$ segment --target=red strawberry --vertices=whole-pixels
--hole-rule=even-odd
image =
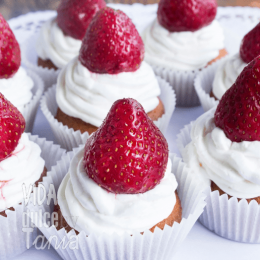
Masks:
[[[82,47],[81,47],[79,59],[84,66],[93,72],[115,74],[122,72],[127,72],[136,71],[140,66],[144,58],[144,44],[139,34],[131,20],[126,14],[121,11],[106,7],[98,12],[92,21],[83,40]]]
[[[132,194],[143,193],[155,187],[164,176],[166,170],[168,159],[168,145],[163,135],[144,111],[143,107],[135,99],[123,99],[115,102],[111,108],[106,118],[100,128],[88,139],[85,147],[84,166],[87,174],[91,178],[98,184],[105,189],[114,193]]]
[[[19,112],[17,108],[13,106],[11,102],[9,102],[0,92],[0,161],[1,161],[10,156],[11,154],[15,149],[18,144],[20,138],[25,129],[25,120],[21,113]]]
[[[253,59],[259,55],[260,55],[260,23],[255,27],[250,31],[250,32],[245,35],[242,41],[240,49],[240,55],[242,59],[245,63],[248,63],[252,61]]]
[[[58,14],[57,17],[57,21],[58,25],[66,35],[70,36],[76,39],[82,40],[91,21],[95,14],[102,8],[106,6],[105,0],[62,0],[57,10]]]
[[[0,62],[1,66],[0,67],[0,79],[7,78],[11,78],[18,70],[21,64],[21,57],[20,48],[18,43],[13,33],[8,24],[5,20],[1,14],[0,15],[0,53],[1,51]]]
[[[217,9],[217,4],[216,0],[161,0],[158,7],[157,17],[160,24],[169,31],[172,32],[190,31],[194,32],[210,24],[214,19],[216,15]]]
[[[260,55],[249,64],[245,68],[239,76],[234,84],[224,95],[220,101],[215,113],[215,122],[216,126],[222,129],[230,140],[234,142],[249,141],[260,141]]]

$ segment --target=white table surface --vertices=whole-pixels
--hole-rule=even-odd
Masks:
[[[206,260],[210,259],[213,260],[249,260],[260,259],[260,245],[256,244],[247,244],[239,243],[227,240],[216,235],[202,226],[198,221],[190,232],[174,258],[180,260],[187,260],[191,259]],[[203,113],[203,109],[199,106],[194,108],[176,108],[170,123],[166,136],[168,140],[170,151],[179,154],[176,145],[176,137],[180,130],[187,124],[194,120]],[[220,21],[224,29],[226,40],[226,46],[230,54],[233,54],[237,52],[239,47],[240,41],[245,33],[253,27],[257,20],[251,23],[247,20],[238,17],[236,21],[224,18],[220,20]],[[53,248],[42,250],[36,250],[35,248],[31,248],[21,255],[14,258],[13,260],[25,260],[35,259],[39,260],[52,259],[61,259]],[[37,115],[33,131],[33,134],[37,134],[41,137],[45,137],[49,140],[55,140],[47,121],[39,108]],[[140,32],[145,26],[145,24],[141,22],[140,13],[138,13],[139,8],[137,4],[133,7],[136,9],[128,9],[126,6],[122,5],[118,7],[126,12],[134,20]],[[20,43],[24,41],[31,33],[29,32],[17,30],[15,33]],[[153,20],[156,12],[156,6],[149,6],[149,22]],[[252,10],[245,9],[238,11],[238,8],[236,11],[242,15]],[[20,23],[14,20],[9,22],[13,28]],[[222,9],[224,14],[228,9]],[[254,10],[254,14],[258,13],[258,11]],[[260,16],[260,9],[259,11],[259,18]]]

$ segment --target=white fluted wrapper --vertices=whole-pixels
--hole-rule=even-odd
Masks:
[[[28,76],[32,79],[34,83],[34,87],[32,89],[33,96],[30,102],[27,104],[25,106],[23,115],[25,119],[26,123],[26,127],[25,132],[31,132],[33,128],[33,126],[37,111],[40,101],[42,95],[44,91],[44,83],[43,81],[37,74],[30,70],[27,70],[27,72]]]
[[[226,194],[220,196],[219,191],[215,191],[211,192],[210,187],[208,187],[207,194],[206,202],[207,204],[199,220],[205,227],[214,232],[218,235],[227,239],[233,240],[238,242],[251,243],[260,243],[260,205],[258,205],[256,201],[251,201],[248,205],[248,203],[244,198],[238,202],[238,199],[234,196],[230,200]],[[191,141],[190,133],[192,128],[193,122],[189,123],[191,124],[185,126],[181,131],[177,139],[177,145],[180,152],[183,156],[184,149]]]
[[[27,250],[26,243],[26,233],[22,231],[23,225],[23,212],[27,210],[23,200],[21,204],[14,206],[15,211],[6,210],[7,217],[0,216],[0,244],[5,246],[1,246],[0,255],[0,259],[3,260],[9,259],[22,253]],[[34,135],[28,134],[30,140],[38,144],[42,151],[41,156],[45,161],[45,165],[48,171],[55,165],[58,160],[60,160],[65,153],[65,150],[61,149],[59,145],[54,145],[53,142],[47,141],[43,138],[38,138],[40,137]],[[31,247],[36,236],[39,231],[35,227],[33,231],[30,235],[29,246]]]
[[[213,97],[209,97],[212,90],[214,78],[218,67],[228,58],[224,58],[212,64],[206,68],[201,71],[196,77],[194,83],[195,89],[198,96],[201,104],[205,112],[218,105],[219,101],[215,100]]]
[[[37,220],[33,219],[40,230],[50,242],[51,237],[51,245],[55,248],[62,258],[67,260],[72,259],[82,260],[85,259],[97,259],[101,260],[114,259],[142,260],[163,259],[171,259],[180,245],[187,235],[202,212],[205,205],[205,194],[201,188],[201,183],[195,178],[188,167],[176,155],[170,154],[172,162],[172,171],[175,175],[178,183],[178,194],[181,201],[183,212],[183,217],[180,224],[176,223],[171,227],[166,225],[163,231],[156,227],[154,234],[148,230],[142,235],[137,232],[130,236],[127,232],[121,235],[113,234],[104,234],[100,235],[90,234],[87,238],[85,232],[81,232],[76,236],[74,229],[67,233],[64,228],[58,231],[54,225],[50,227],[39,218]],[[69,168],[71,159],[82,146],[66,154],[57,164],[52,170],[44,181],[44,186],[49,187],[52,182],[57,190],[62,180],[67,173]],[[56,246],[64,239],[67,242],[71,241],[71,236],[74,236],[74,241],[77,240],[78,246],[74,250],[68,246],[64,248]],[[33,212],[42,209],[42,214],[48,210],[52,211],[54,206],[41,205],[43,206],[34,206],[31,203],[30,208]]]
[[[61,70],[57,70],[45,68],[42,67],[37,65],[38,56],[35,50],[36,39],[38,38],[38,34],[34,34],[28,39],[23,43],[21,44],[22,64],[27,68],[33,71],[42,78],[44,82],[45,90],[52,86],[54,84],[56,84],[58,75],[60,71]]]
[[[63,149],[64,148],[70,151],[74,148],[79,146],[81,144],[85,144],[85,143],[89,135],[86,131],[83,135],[79,130],[75,132],[71,127],[70,129],[64,125],[55,118],[57,111],[58,106],[56,100],[56,85],[45,92],[44,96],[41,101],[41,107],[42,111],[49,123],[56,139]],[[169,124],[172,115],[175,108],[176,100],[174,90],[170,86],[168,82],[159,77],[157,77],[161,91],[160,99],[164,105],[165,111],[164,115],[156,121],[154,122],[164,134],[165,134]]]
[[[199,71],[200,70],[188,71],[175,71],[170,69],[152,65],[152,67],[156,75],[164,79],[169,82],[171,86],[174,90],[176,95],[176,101],[177,99],[176,105],[182,107],[188,107],[199,106],[200,104],[199,99],[196,92],[194,88],[194,80]]]

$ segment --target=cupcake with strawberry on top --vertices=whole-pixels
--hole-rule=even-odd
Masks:
[[[43,179],[47,172],[47,166],[49,170],[64,153],[60,148],[45,140],[31,135],[24,132],[26,123],[24,118],[17,108],[14,106],[0,92],[0,226],[1,230],[0,237],[0,244],[5,245],[1,250],[1,259],[9,259],[27,250],[28,246],[32,246],[32,241],[37,235],[37,229],[31,230],[28,241],[27,235],[23,230],[25,221],[26,217],[24,213],[26,210],[26,206],[24,202],[26,198],[24,194],[31,193],[33,184],[37,186]]]
[[[118,100],[113,104],[107,116],[98,130],[91,135],[84,144],[66,154],[48,174],[57,190],[57,204],[54,208],[54,212],[58,214],[57,221],[51,225],[46,223],[42,217],[42,223],[36,222],[47,239],[57,237],[59,244],[64,237],[70,241],[78,241],[77,251],[69,246],[64,249],[57,248],[57,252],[61,255],[76,255],[77,260],[82,260],[89,256],[95,258],[106,259],[108,255],[113,255],[113,258],[134,260],[138,259],[149,260],[153,254],[155,259],[160,258],[167,259],[175,253],[177,248],[187,235],[201,213],[205,205],[205,195],[202,188],[202,184],[182,160],[168,151],[168,144],[162,133],[146,113],[140,103],[132,98]],[[46,204],[42,206],[31,207],[35,211],[41,211],[43,216],[47,212],[51,212],[52,208]],[[97,252],[103,252],[104,244],[107,252],[102,256],[97,256]]]
[[[237,241],[254,243],[260,239],[259,231],[260,229],[259,221],[254,222],[256,212],[260,212],[260,171],[259,173],[260,163],[259,153],[260,145],[260,86],[259,82],[260,74],[260,55],[246,66],[233,85],[226,92],[221,99],[217,107],[212,109],[197,119],[193,124],[188,127],[190,133],[190,137],[187,136],[187,129],[180,134],[179,141],[183,144],[180,146],[184,161],[203,179],[207,185],[211,187],[211,192],[208,199],[208,208],[201,219],[204,225],[214,230],[217,234]],[[232,223],[228,221],[231,217],[239,214],[237,221]],[[245,226],[251,221],[252,226]],[[210,206],[214,208],[213,213],[210,209]],[[190,140],[189,145],[185,140]],[[257,235],[253,236],[255,230]]]
[[[9,210],[18,204],[22,202],[23,198],[22,184],[25,183],[26,187],[39,181],[47,172],[44,161],[40,156],[41,150],[39,146],[30,140],[28,134],[24,133],[25,127],[25,119],[16,107],[14,106],[0,93],[0,131],[1,135],[0,148],[0,188],[1,192],[0,203],[0,215],[7,217],[5,210]]]
[[[163,229],[165,224],[172,226],[174,222],[180,222],[182,217],[181,203],[176,190],[177,184],[175,177],[171,172],[171,161],[168,157],[168,144],[161,132],[147,115],[142,107],[135,99],[123,99],[115,102],[101,126],[87,141],[85,146],[80,149],[71,162],[69,171],[60,185],[58,193],[58,211],[60,219],[58,229],[65,227],[68,232],[73,228],[79,232],[84,231],[87,235],[93,233],[122,233],[127,232],[132,234],[136,231],[142,232],[149,229],[153,232],[156,226]],[[68,217],[66,222],[64,217],[79,216],[75,227]]]
[[[79,52],[83,38],[90,23],[97,11],[106,6],[105,0],[62,0],[57,10],[57,16],[44,23],[42,27],[37,41],[36,48],[38,56],[38,65],[44,68],[55,69],[55,70],[63,68],[72,59],[79,54]]]
[[[161,79],[156,77],[151,67],[143,60],[145,51],[143,42],[138,32],[129,17],[121,11],[106,7],[98,12],[90,24],[83,40],[79,56],[74,58],[70,63],[63,68],[59,75],[56,88],[56,99],[58,107],[56,111],[51,111],[52,117],[47,114],[51,108],[55,94],[53,94],[54,88],[46,94],[46,102],[44,106],[43,111],[52,126],[55,115],[56,124],[59,122],[71,129],[75,132],[79,130],[82,133],[91,133],[97,130],[101,125],[113,103],[118,99],[131,97],[139,101],[152,120],[156,122],[157,126],[165,132],[175,105],[175,97],[173,91],[167,82]],[[58,136],[66,131],[59,130]],[[57,127],[53,126],[54,132]]]
[[[32,36],[23,44],[22,52],[23,56],[23,62],[26,67],[34,71],[44,80],[46,89],[50,87],[54,84],[56,84],[59,71],[61,69],[71,60],[78,55],[81,46],[82,40],[91,21],[97,11],[106,6],[105,0],[62,0],[59,5],[56,16],[45,22],[41,28],[39,33]],[[36,49],[36,51],[32,53],[32,49]]]
[[[151,25],[147,27],[143,34],[143,38],[146,50],[145,59],[148,63],[152,65],[157,75],[161,76],[170,82],[176,92],[177,98],[177,105],[184,106],[189,106],[198,105],[199,103],[193,84],[194,79],[199,70],[204,68],[208,65],[226,55],[227,53],[224,47],[224,33],[219,23],[215,18],[217,11],[217,4],[216,0],[161,0],[158,7],[157,18]]]
[[[222,61],[220,65],[215,64],[215,67],[210,66],[204,71],[200,74],[196,80],[195,87],[200,100],[203,107],[206,111],[215,106],[218,105],[218,102],[229,88],[231,87],[247,64],[260,54],[260,22],[249,32],[245,35],[241,43],[240,49],[238,53],[233,56],[229,56]]]
[[[0,60],[1,64],[0,75],[0,92],[9,100],[15,105],[25,118],[26,122],[28,126],[26,130],[32,130],[32,126],[39,103],[40,98],[43,91],[43,83],[41,79],[34,73],[30,71],[26,71],[21,65],[21,56],[20,47],[10,27],[1,14],[0,15],[0,51],[1,55]]]

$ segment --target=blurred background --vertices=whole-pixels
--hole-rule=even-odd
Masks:
[[[46,10],[50,10],[50,9],[54,10],[56,9],[58,5],[60,0],[0,0],[0,11],[6,19],[9,19],[31,11]],[[260,9],[260,0],[218,0],[219,7],[220,6],[246,6],[259,7]],[[129,4],[133,3],[138,2],[145,4],[150,4],[158,2],[158,0],[143,0],[139,1],[135,0],[107,0],[108,3],[124,3]]]

